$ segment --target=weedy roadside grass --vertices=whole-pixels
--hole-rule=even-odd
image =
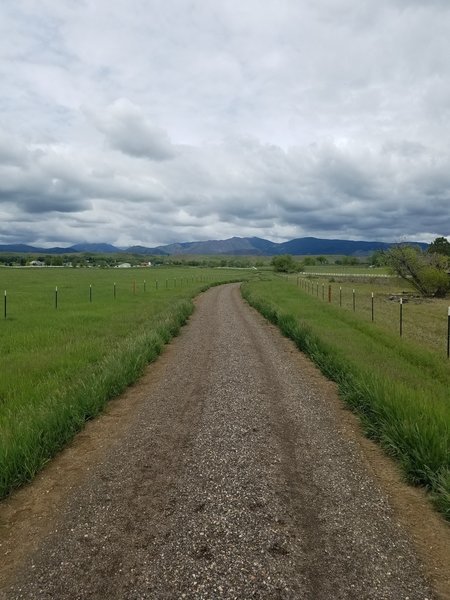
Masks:
[[[423,346],[419,342],[399,337],[397,328],[390,331],[385,323],[372,323],[367,316],[325,301],[319,296],[294,285],[292,280],[278,278],[270,281],[248,282],[242,285],[243,297],[272,322],[318,365],[325,375],[336,382],[344,399],[360,417],[367,435],[378,441],[387,452],[399,461],[408,480],[429,490],[432,500],[445,517],[450,520],[450,367],[444,353]],[[432,313],[432,304],[428,304],[428,310]]]
[[[0,289],[7,289],[7,318],[0,320],[0,498],[5,496],[14,488],[27,481],[83,427],[84,422],[101,412],[107,401],[121,392],[141,375],[146,364],[155,359],[169,340],[176,335],[193,310],[192,298],[204,289],[221,282],[246,279],[250,273],[241,270],[191,269],[187,268],[123,269],[0,269]],[[56,285],[58,289],[58,302],[56,308]]]

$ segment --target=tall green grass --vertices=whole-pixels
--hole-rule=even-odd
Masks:
[[[8,318],[0,321],[0,497],[4,497],[15,487],[32,478],[38,470],[80,430],[87,419],[95,417],[112,397],[116,396],[139,377],[147,363],[155,359],[167,342],[176,334],[193,310],[192,298],[211,285],[245,277],[241,270],[181,269],[129,270],[76,269],[0,269],[0,287],[8,290]],[[58,309],[54,303],[54,292],[58,284]],[[93,288],[92,303],[89,299],[89,284]],[[112,293],[116,282],[116,299]]]
[[[399,461],[408,480],[429,490],[434,503],[446,518],[450,520],[450,370],[447,362],[438,354],[409,341],[399,339],[397,332],[390,333],[375,324],[365,322],[353,314],[323,302],[303,292],[287,281],[248,282],[241,287],[244,298],[272,322],[318,365],[324,374],[338,384],[340,394],[361,418],[367,435],[379,442],[388,453]]]

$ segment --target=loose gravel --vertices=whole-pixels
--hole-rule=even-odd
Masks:
[[[344,434],[328,404],[326,385],[293,346],[242,301],[237,284],[212,289],[201,297],[194,316],[161,364],[158,378],[145,384],[144,401],[140,402],[132,419],[81,483],[73,489],[65,505],[55,514],[53,526],[0,593],[1,599],[188,599],[423,600],[435,598],[408,535],[400,525],[389,502],[364,463],[359,445]]]

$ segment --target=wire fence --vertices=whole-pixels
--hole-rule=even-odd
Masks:
[[[450,358],[450,306],[445,305],[445,299],[435,300],[426,299],[419,297],[410,291],[403,291],[387,292],[385,282],[382,287],[365,282],[359,285],[353,281],[353,273],[351,285],[341,283],[312,279],[309,272],[308,277],[300,276],[287,278],[296,284],[298,288],[318,300],[352,312],[357,316],[371,321],[392,332],[396,332],[401,337],[406,337],[440,352],[445,349],[447,358]],[[397,279],[391,277],[392,284]],[[333,273],[331,277],[336,277],[337,273]],[[327,274],[320,273],[321,278]]]
[[[31,288],[25,288],[18,283],[17,286],[11,286],[3,291],[3,320],[7,320],[13,316],[16,320],[21,314],[31,310],[42,311],[45,306],[55,310],[64,309],[83,304],[89,305],[98,302],[106,302],[118,300],[121,298],[146,294],[152,290],[162,292],[166,290],[183,289],[209,283],[223,279],[223,275],[202,274],[197,276],[173,277],[166,277],[158,279],[144,280],[136,278],[130,281],[103,281],[95,283],[72,285],[72,282],[62,280],[60,284],[52,286],[48,283],[42,283]]]

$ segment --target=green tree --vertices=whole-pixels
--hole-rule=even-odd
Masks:
[[[375,250],[370,258],[370,264],[376,267],[384,266],[386,263],[386,259],[384,250]]]
[[[438,237],[431,243],[428,249],[428,253],[435,253],[450,257],[450,244],[445,237]]]
[[[434,296],[443,297],[450,288],[450,278],[448,273],[449,265],[449,261],[447,257],[437,253],[422,252],[420,248],[408,245],[401,245],[390,248],[385,254],[387,263],[397,275],[411,283],[422,296]]]
[[[360,264],[360,260],[356,257],[352,256],[344,256],[343,255],[341,264],[344,265],[348,265],[352,266]]]
[[[303,260],[303,265],[306,266],[315,266],[316,264],[316,259],[313,257],[305,257]]]
[[[294,260],[291,255],[279,255],[281,256],[276,256],[272,259],[271,263],[274,268],[275,272],[296,272],[301,270],[299,263]]]
[[[322,265],[327,264],[328,262],[327,258],[324,256],[318,256],[317,258],[317,262]]]

